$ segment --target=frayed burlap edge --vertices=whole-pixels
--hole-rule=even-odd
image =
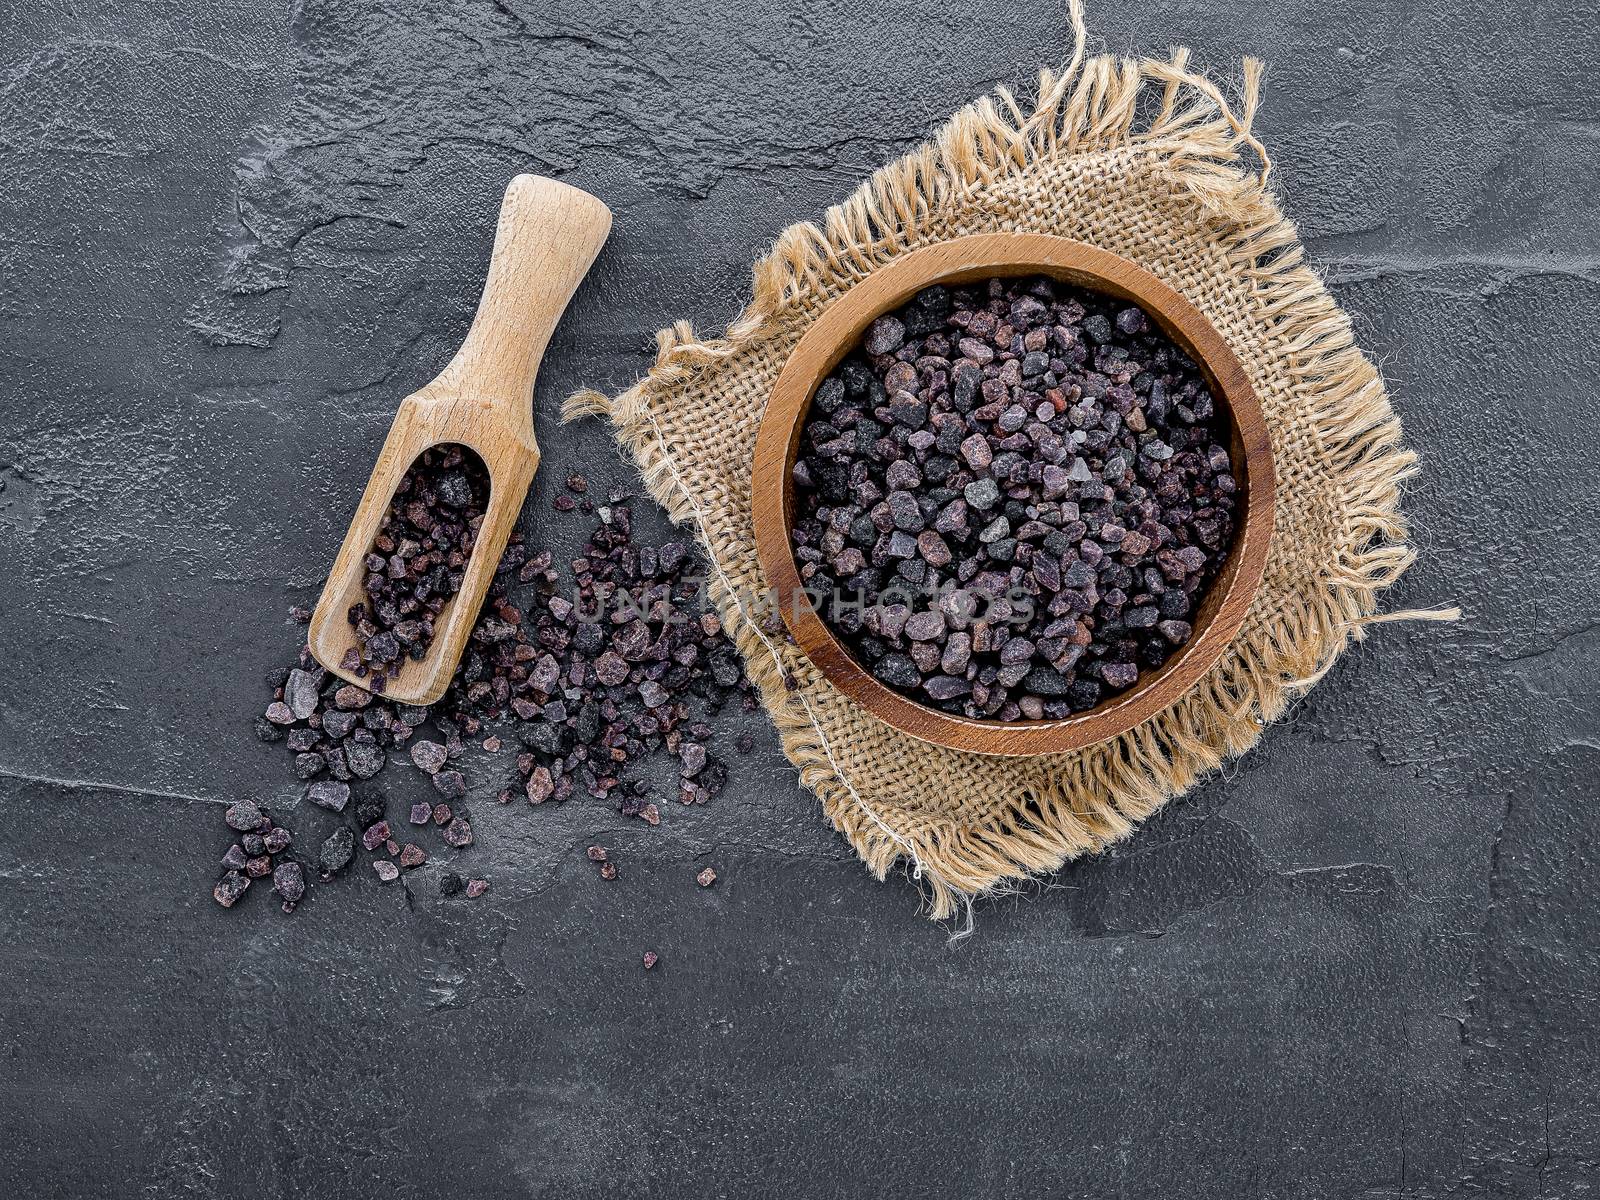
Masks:
[[[933,140],[876,173],[821,221],[788,227],[753,271],[753,300],[719,339],[700,340],[686,321],[659,332],[657,362],[642,381],[614,398],[582,391],[564,405],[565,418],[606,415],[653,496],[677,523],[693,523],[707,545],[714,571],[711,592],[780,733],[783,749],[834,824],[880,880],[902,856],[925,886],[931,916],[946,919],[972,899],[1127,837],[1140,820],[1254,743],[1294,697],[1321,678],[1347,644],[1379,621],[1456,618],[1456,610],[1376,613],[1377,597],[1415,561],[1399,503],[1401,483],[1416,472],[1416,456],[1405,447],[1381,377],[1355,345],[1350,324],[1305,260],[1295,229],[1266,190],[1271,160],[1251,131],[1262,67],[1246,59],[1238,111],[1208,79],[1189,70],[1185,48],[1166,61],[1086,57],[1081,9],[1073,0],[1075,52],[1065,71],[1041,71],[1037,102],[1026,111],[1005,88],[957,113]],[[790,690],[780,649],[744,608],[679,465],[693,448],[671,444],[652,414],[652,402],[771,337],[776,322],[810,314],[892,258],[930,240],[921,233],[932,217],[1047,158],[1125,149],[1152,156],[1173,184],[1191,193],[1227,248],[1228,267],[1249,282],[1260,311],[1273,323],[1283,369],[1318,400],[1309,417],[1324,445],[1344,507],[1324,591],[1274,615],[1266,628],[1231,645],[1223,663],[1173,705],[1130,732],[1075,755],[1048,788],[1032,780],[1015,789],[1004,824],[895,829],[841,770],[805,686]],[[1161,89],[1154,114],[1140,111],[1152,85]]]

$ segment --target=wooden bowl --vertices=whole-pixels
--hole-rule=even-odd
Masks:
[[[1050,235],[990,234],[963,237],[908,253],[869,275],[826,309],[792,351],[773,390],[759,430],[752,472],[752,501],[758,556],[793,638],[834,686],[880,719],[915,738],[953,749],[998,755],[1029,755],[1071,751],[1126,732],[1175,701],[1211,668],[1240,627],[1261,580],[1273,526],[1274,471],[1270,441],[1261,407],[1238,360],[1203,314],[1169,286],[1135,263],[1086,244]],[[1138,304],[1201,368],[1218,406],[1230,419],[1232,467],[1238,484],[1235,535],[1225,567],[1211,583],[1193,621],[1193,636],[1159,668],[1142,674],[1132,687],[1087,711],[1063,719],[1005,722],[955,716],[919,703],[879,682],[853,655],[806,601],[791,541],[794,511],[792,471],[805,418],[817,387],[860,340],[866,326],[932,284],[970,283],[992,277],[1045,275]]]

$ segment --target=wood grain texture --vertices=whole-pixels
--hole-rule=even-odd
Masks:
[[[433,444],[458,443],[473,449],[486,465],[491,481],[487,511],[461,588],[436,619],[436,636],[423,661],[407,661],[389,681],[385,694],[393,700],[423,705],[438,700],[447,689],[540,460],[532,418],[531,394],[540,360],[559,319],[610,232],[611,214],[602,202],[577,188],[541,176],[519,175],[508,186],[501,209],[487,278],[474,321],[462,346],[440,375],[401,403],[312,617],[308,638],[312,653],[329,671],[359,685],[365,682],[338,665],[355,640],[345,613],[363,597],[364,560],[402,476],[419,455]]]
[[[827,308],[796,345],[774,387],[759,430],[752,471],[753,516],[760,562],[793,638],[835,687],[887,723],[918,739],[953,749],[999,755],[1028,755],[1071,751],[1123,733],[1174,702],[1213,666],[1239,628],[1259,586],[1273,530],[1274,470],[1270,440],[1261,407],[1237,358],[1202,312],[1149,272],[1122,257],[1070,239],[1037,234],[987,234],[959,238],[905,254],[872,273]],[[794,514],[792,469],[806,415],[816,388],[858,342],[867,325],[933,283],[969,283],[992,277],[1041,274],[1137,303],[1200,366],[1231,425],[1231,453],[1241,508],[1230,556],[1196,613],[1193,637],[1160,668],[1142,675],[1132,688],[1086,712],[1059,720],[1003,722],[956,717],[917,703],[882,684],[860,664],[805,599],[790,536]]]

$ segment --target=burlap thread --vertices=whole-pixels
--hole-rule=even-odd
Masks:
[[[1238,105],[1189,67],[1185,48],[1163,61],[1085,55],[1082,13],[1072,4],[1076,51],[1065,71],[1041,71],[1036,103],[1025,108],[1004,88],[958,112],[930,142],[877,172],[820,221],[788,227],[754,269],[752,301],[721,338],[702,340],[682,321],[657,335],[658,357],[645,379],[612,399],[590,391],[569,398],[566,416],[607,415],[652,495],[676,521],[694,526],[714,563],[711,592],[803,782],[878,879],[903,857],[924,885],[932,917],[947,918],[964,902],[1125,838],[1149,814],[1242,751],[1372,623],[1403,618],[1453,619],[1454,610],[1375,614],[1377,599],[1414,561],[1400,507],[1400,484],[1416,470],[1378,372],[1356,347],[1348,321],[1306,261],[1294,228],[1268,190],[1271,159],[1251,131],[1262,65],[1246,59]],[[1015,759],[944,750],[909,737],[878,721],[835,690],[786,637],[764,633],[743,599],[767,590],[754,548],[749,475],[757,429],[771,388],[792,347],[825,307],[874,269],[911,250],[960,235],[1003,231],[1051,233],[1089,242],[1139,262],[1201,308],[1245,366],[1270,425],[1278,476],[1276,527],[1262,587],[1238,635],[1209,674],[1169,708],[1116,739],[1068,754]]]

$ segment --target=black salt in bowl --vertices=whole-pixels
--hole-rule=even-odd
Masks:
[[[1189,641],[1205,590],[1224,567],[1235,532],[1237,486],[1228,450],[1230,428],[1198,366],[1135,304],[1038,275],[925,288],[894,313],[878,317],[815,391],[794,462],[793,556],[822,619],[874,679],[917,703],[957,716],[1012,722],[1069,717],[1127,690]]]

